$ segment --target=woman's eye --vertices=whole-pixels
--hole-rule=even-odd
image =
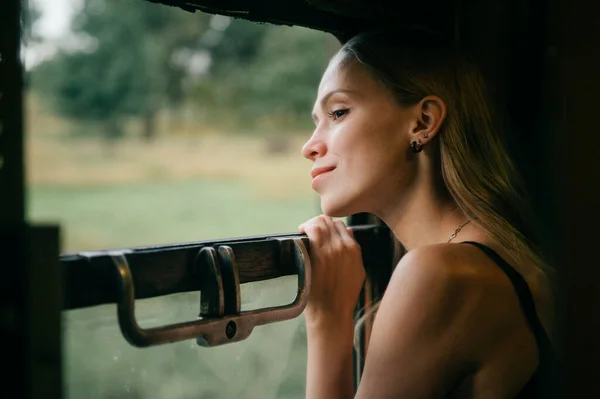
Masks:
[[[329,113],[330,117],[331,117],[335,120],[336,120],[342,117],[346,114],[347,114],[349,110],[347,109],[339,109],[341,110],[336,110]]]

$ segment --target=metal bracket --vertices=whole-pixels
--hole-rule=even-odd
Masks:
[[[135,298],[133,278],[124,252],[110,254],[117,269],[119,277],[119,301],[117,305],[119,326],[125,338],[135,347],[145,347],[196,338],[198,345],[209,347],[242,340],[248,337],[255,326],[291,319],[300,315],[306,306],[311,287],[311,264],[307,249],[301,238],[277,238],[280,244],[281,255],[289,252],[298,272],[298,285],[296,298],[291,304],[287,305],[242,312],[241,308],[239,276],[233,250],[228,246],[219,246],[216,250],[211,247],[203,247],[196,258],[196,265],[201,281],[200,320],[193,321],[145,329],[140,328],[135,318]]]

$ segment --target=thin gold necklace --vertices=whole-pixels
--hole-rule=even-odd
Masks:
[[[458,226],[451,234],[447,242],[449,242],[448,243],[454,239],[464,226],[470,222],[470,220],[467,220],[467,221]]]

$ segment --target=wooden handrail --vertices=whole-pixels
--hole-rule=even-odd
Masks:
[[[199,290],[201,283],[195,268],[196,255],[203,247],[226,245],[233,249],[239,270],[240,283],[250,283],[295,274],[296,272],[286,260],[287,254],[283,253],[277,238],[287,237],[294,238],[301,237],[308,247],[308,238],[304,234],[290,233],[206,241],[83,252],[64,254],[60,256],[65,284],[64,291],[64,310],[73,309],[111,303],[118,303],[118,277],[112,257],[113,253],[125,253],[133,276],[136,300]],[[367,272],[379,265],[388,265],[392,257],[393,241],[389,229],[382,225],[352,226],[356,238],[362,249],[363,259]]]

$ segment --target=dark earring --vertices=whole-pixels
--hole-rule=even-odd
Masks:
[[[417,141],[412,141],[411,144],[411,148],[414,153],[418,153],[421,152],[423,147],[419,138]]]

